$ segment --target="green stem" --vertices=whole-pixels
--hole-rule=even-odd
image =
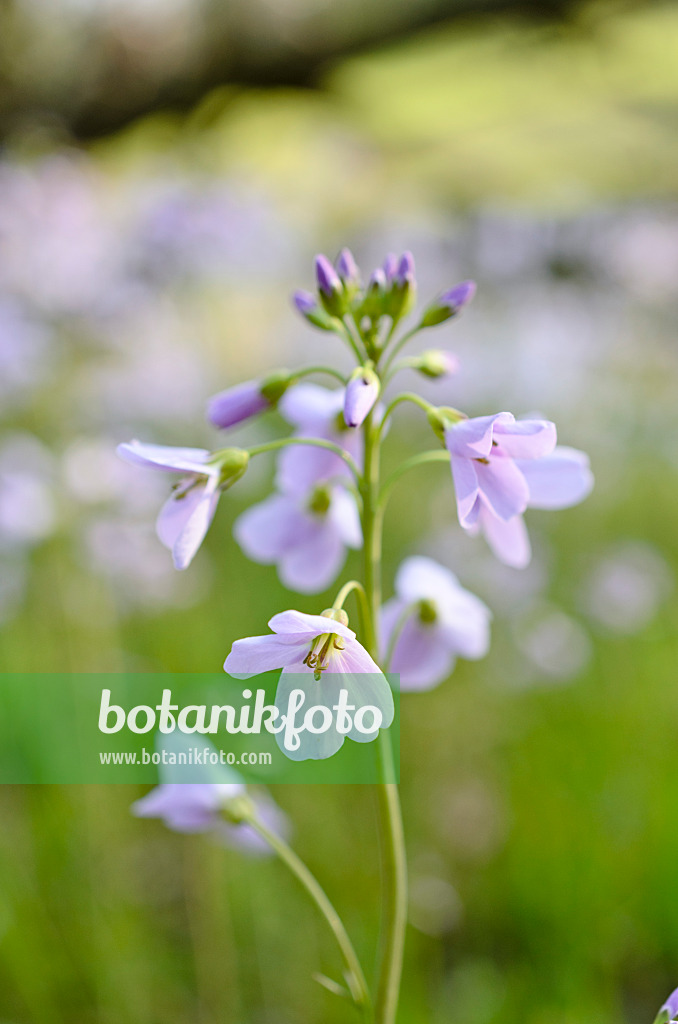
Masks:
[[[330,376],[339,381],[343,385],[347,384],[345,375],[331,367],[320,365],[315,365],[293,371],[294,378],[300,378],[312,375],[321,374]]]
[[[372,1020],[370,995],[362,967],[341,919],[325,892],[315,877],[304,863],[285,841],[266,827],[257,816],[247,817],[247,822],[267,843],[305,889],[328,924],[336,940],[346,966],[348,986],[355,1004],[362,1010],[366,1020]]]
[[[378,428],[379,434],[381,436],[391,415],[397,406],[405,402],[409,402],[416,405],[428,414],[436,409],[432,404],[413,392],[403,392],[395,397],[386,408]]]
[[[359,364],[362,365],[366,357],[365,353],[361,351],[361,347],[354,337],[350,327],[351,326],[347,315],[343,320],[339,321],[342,326],[342,335],[348,342]]]
[[[406,473],[412,469],[425,464],[437,462],[449,463],[451,457],[447,451],[437,450],[418,454],[406,460],[395,469],[385,481],[380,490],[378,501],[378,508],[382,513],[389,498],[392,490],[397,481]]]
[[[386,376],[392,364],[395,357],[402,349],[409,340],[421,330],[421,325],[419,324],[412,328],[399,338],[388,355],[383,371]]]
[[[393,779],[393,760],[388,732],[381,731],[377,747],[382,782],[377,786],[384,886],[382,921],[381,958],[375,1007],[376,1024],[395,1024],[401,979],[407,908],[407,878],[404,839],[398,788]],[[367,649],[375,660],[379,658],[377,628],[378,616],[381,603],[381,584],[382,516],[378,507],[379,485],[379,454],[380,432],[370,413],[364,424],[365,441],[362,521],[364,541],[365,572],[365,589],[369,611],[364,638]]]
[[[327,440],[316,438],[288,437],[267,442],[248,448],[247,452],[251,457],[293,445],[303,445],[322,448],[334,452],[344,461],[351,471],[360,486],[362,475],[358,466],[348,452],[333,442]],[[219,455],[216,451],[213,455]]]
[[[342,609],[345,602],[350,593],[354,591],[358,594],[361,624],[363,631],[370,628],[367,624],[370,617],[370,610],[365,589],[360,581],[356,580],[351,580],[342,586],[333,604],[333,609],[338,610]]]

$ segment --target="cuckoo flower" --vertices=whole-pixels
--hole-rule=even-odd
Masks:
[[[233,484],[245,472],[249,457],[246,451],[231,448],[214,455],[205,449],[185,448],[147,444],[135,440],[118,446],[117,451],[122,458],[133,464],[182,474],[182,478],[161,510],[156,523],[157,534],[162,543],[172,551],[174,564],[177,569],[185,569],[190,564],[205,536],[214,516],[220,492]]]
[[[476,291],[476,284],[472,280],[467,280],[445,292],[426,309],[423,315],[421,323],[421,327],[432,327],[444,322],[460,313],[462,309],[472,301]]]
[[[138,817],[160,817],[170,829],[183,833],[211,832],[228,845],[250,852],[267,853],[270,849],[263,839],[245,822],[237,824],[228,821],[229,804],[246,795],[245,783],[162,783],[132,805],[132,812]],[[287,831],[287,823],[284,815],[270,798],[258,795],[250,799],[258,816],[270,830],[280,833]]]
[[[243,678],[280,668],[282,672],[276,693],[275,704],[283,714],[287,711],[294,691],[301,691],[310,705],[323,705],[330,709],[336,705],[342,690],[346,691],[352,703],[352,709],[368,706],[380,713],[382,728],[388,728],[393,721],[394,711],[393,696],[387,679],[348,626],[346,612],[328,609],[319,616],[290,610],[275,615],[269,622],[271,634],[237,640],[226,659],[224,669],[233,676]],[[294,754],[281,747],[292,759],[323,758],[331,756],[342,746],[345,736],[360,742],[369,742],[374,736],[365,736],[353,721],[347,731],[335,729],[320,735],[307,732],[299,750]],[[281,745],[279,733],[276,738]]]
[[[360,432],[346,425],[344,418],[345,389],[331,390],[312,383],[300,383],[290,388],[281,399],[280,412],[295,427],[294,436],[325,439],[339,445],[359,463],[362,457],[362,440]],[[279,488],[286,493],[306,493],[318,482],[348,475],[350,471],[339,455],[324,449],[301,445],[290,447],[282,451],[278,461],[278,468],[276,481]]]
[[[381,616],[383,650],[392,652],[388,669],[399,674],[401,690],[425,690],[436,686],[450,675],[457,655],[471,659],[483,658],[489,647],[490,611],[481,600],[461,586],[453,573],[426,557],[412,557],[403,562],[397,573],[395,583],[396,595],[382,607]]]
[[[552,422],[537,419],[517,421],[508,411],[493,415],[447,423],[444,430],[445,445],[450,453],[460,525],[470,533],[482,531],[496,556],[506,564],[519,568],[528,564],[531,554],[529,541],[522,514],[528,507],[558,509],[576,504],[587,496],[594,482],[585,453],[566,447],[556,448],[556,428]]]
[[[678,989],[675,989],[660,1009],[656,1018],[654,1024],[666,1024],[678,1020]]]
[[[303,593],[316,593],[326,589],[336,577],[344,564],[347,547],[359,548],[363,540],[355,498],[340,486],[319,484],[307,496],[276,494],[243,512],[234,525],[234,536],[248,557],[263,564],[277,564],[280,579],[288,588]]]
[[[245,382],[218,393],[209,400],[207,415],[208,420],[219,428],[224,429],[234,426],[253,417],[270,408],[274,408],[292,381],[291,375],[285,371],[279,371],[262,381],[254,380]]]

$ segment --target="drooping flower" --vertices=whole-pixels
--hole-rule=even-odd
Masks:
[[[583,500],[591,492],[593,481],[588,458],[583,452],[567,447],[556,447],[556,427],[552,422],[543,420],[516,420],[510,412],[446,423],[443,439],[450,454],[460,525],[470,533],[482,531],[496,556],[506,564],[520,569],[529,563],[531,555],[529,539],[522,515],[527,508],[558,509],[569,507]]]
[[[359,431],[346,425],[344,414],[345,389],[329,389],[307,382],[291,386],[281,400],[279,408],[283,416],[295,427],[294,436],[329,440],[341,447],[360,464],[362,457],[362,437]],[[291,446],[282,451],[278,461],[276,483],[280,490],[286,493],[308,493],[316,483],[349,475],[350,471],[339,455],[327,450],[310,446]]]
[[[216,394],[208,402],[207,419],[221,429],[226,429],[245,421],[269,409],[274,408],[293,380],[293,376],[288,371],[278,371],[261,381],[253,380],[245,382]]]
[[[363,540],[355,498],[342,487],[319,484],[307,495],[276,494],[246,510],[234,523],[234,536],[248,557],[263,564],[276,564],[281,581],[290,589],[303,593],[315,593],[325,590],[337,576],[345,561],[347,547],[359,548]]]
[[[393,651],[387,669],[400,675],[400,685],[402,690],[427,690],[437,685],[449,676],[454,666],[457,655],[470,659],[484,658],[489,646],[490,611],[480,599],[462,587],[454,574],[431,559],[419,556],[407,559],[400,566],[395,579],[395,596],[384,605],[381,612],[382,652]]]
[[[248,637],[236,641],[225,661],[224,670],[237,678],[246,678],[260,673],[283,668],[275,699],[276,708],[285,713],[291,691],[298,688],[307,696],[311,705],[321,704],[331,710],[343,688],[348,692],[354,707],[374,707],[381,714],[381,728],[388,728],[393,720],[394,711],[393,696],[387,679],[348,626],[345,612],[329,609],[319,616],[290,610],[275,615],[268,624],[273,633],[264,636]],[[322,758],[331,756],[342,746],[345,736],[360,742],[367,742],[375,737],[363,734],[353,722],[346,733],[335,728],[320,735],[306,733],[298,751],[293,753],[280,746],[291,759]],[[279,733],[276,738],[281,746]]]
[[[666,1024],[678,1020],[678,989],[674,990],[660,1009],[655,1020],[654,1024]]]
[[[379,379],[370,365],[356,368],[346,387],[344,401],[344,418],[348,427],[360,427],[378,399],[380,388]]]
[[[122,458],[133,464],[182,474],[182,478],[161,510],[156,523],[156,531],[161,542],[171,550],[175,567],[181,570],[187,568],[200,546],[213,519],[221,491],[235,483],[245,472],[249,458],[248,453],[240,449],[228,449],[215,455],[204,449],[175,447],[142,443],[135,441],[118,445],[117,452]]]
[[[162,783],[132,805],[132,813],[140,817],[159,817],[172,830],[188,834],[209,832],[223,840],[226,844],[245,851],[260,853],[270,853],[270,848],[257,832],[246,822],[235,824],[229,821],[224,813],[235,799],[245,796],[247,792],[244,782],[231,783]],[[252,800],[257,815],[270,830],[282,835],[287,829],[286,817],[270,798],[257,794]]]

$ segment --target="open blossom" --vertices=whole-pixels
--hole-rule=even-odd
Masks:
[[[269,852],[268,844],[246,822],[231,825],[222,814],[231,801],[246,794],[245,783],[162,783],[132,805],[132,812],[139,817],[157,817],[162,819],[169,828],[182,833],[212,832],[228,845],[247,851],[263,853]],[[266,826],[274,832],[283,833],[287,828],[286,818],[272,800],[258,795],[252,799],[258,815]]]
[[[359,548],[363,541],[355,498],[342,487],[320,484],[307,495],[275,494],[244,512],[234,524],[234,536],[248,557],[263,564],[276,564],[281,581],[289,588],[304,593],[317,593],[327,588],[337,576],[345,561],[347,547]]]
[[[302,690],[310,705],[321,704],[330,709],[336,704],[341,690],[346,690],[355,708],[366,706],[374,707],[381,714],[381,728],[388,728],[393,721],[394,711],[393,695],[387,679],[348,626],[346,613],[330,609],[319,616],[290,610],[274,615],[268,624],[273,633],[264,636],[248,637],[235,641],[224,663],[224,670],[239,679],[282,668],[274,705],[285,714],[292,690]],[[330,757],[340,748],[346,736],[359,742],[370,742],[375,736],[363,734],[353,722],[345,734],[336,729],[321,735],[306,734],[301,750],[295,755],[286,754],[296,759]]]
[[[291,387],[282,397],[279,407],[281,414],[295,427],[294,436],[329,440],[340,446],[360,464],[362,456],[362,438],[359,431],[347,426],[344,420],[345,389],[328,389],[312,383],[301,383]],[[351,472],[339,455],[325,449],[299,445],[284,449],[279,456],[276,481],[279,489],[286,493],[307,493],[316,483],[345,476]]]
[[[531,556],[529,539],[522,515],[528,507],[551,509],[565,508],[578,503],[590,493],[593,483],[588,457],[582,452],[566,447],[556,447],[556,427],[552,422],[537,419],[517,421],[511,413],[504,412],[447,424],[443,437],[450,456],[460,524],[470,533],[482,531],[495,554],[504,563],[517,568],[527,565]]]
[[[403,690],[425,690],[434,687],[449,676],[454,666],[457,655],[471,659],[483,658],[489,649],[490,611],[480,599],[462,587],[453,573],[427,557],[412,557],[402,563],[395,578],[395,596],[384,605],[381,611],[382,648],[385,652],[392,648],[389,670],[400,675],[400,685]]]
[[[233,448],[221,458],[216,458],[208,450],[148,444],[136,441],[118,445],[117,452],[122,458],[133,464],[182,474],[182,478],[161,510],[156,523],[156,531],[161,542],[171,550],[175,567],[180,570],[187,568],[200,546],[214,517],[220,492],[238,479],[246,469],[248,457],[246,452]]]

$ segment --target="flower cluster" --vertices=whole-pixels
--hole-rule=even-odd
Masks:
[[[450,460],[459,524],[469,534],[482,533],[500,561],[521,568],[530,561],[530,544],[523,517],[527,508],[564,508],[583,500],[593,485],[587,458],[582,452],[557,445],[555,424],[543,419],[517,419],[508,411],[470,418],[451,406],[434,406],[416,394],[404,393],[389,399],[386,390],[401,368],[415,369],[427,377],[445,378],[457,368],[454,354],[435,349],[397,361],[396,356],[413,335],[457,316],[475,295],[475,285],[469,280],[446,291],[426,307],[414,327],[396,340],[399,322],[411,313],[418,294],[412,253],[389,257],[364,282],[351,252],[344,248],[334,265],[324,256],[316,257],[316,293],[296,292],[293,303],[304,318],[321,331],[336,333],[355,353],[357,366],[347,379],[330,367],[278,372],[219,392],[208,404],[207,417],[214,426],[226,430],[275,408],[293,429],[292,436],[253,448],[185,449],[131,442],[118,448],[127,461],[182,474],[157,520],[158,538],[172,551],[176,568],[186,568],[197,551],[214,516],[219,496],[245,473],[251,456],[279,448],[274,494],[242,513],[235,523],[234,537],[249,559],[276,566],[282,582],[290,589],[307,595],[327,590],[341,571],[348,551],[373,543],[364,536],[366,522],[373,531],[375,517],[381,519],[389,489],[374,480],[375,455],[397,406],[406,400],[421,407]],[[273,668],[319,675],[328,669],[382,675],[373,658],[380,654],[385,669],[399,674],[403,689],[423,690],[441,683],[452,671],[456,657],[481,658],[488,650],[490,611],[447,570],[428,559],[414,558],[405,561],[395,577],[395,596],[379,609],[380,645],[368,654],[339,614],[327,613],[336,623],[331,632],[322,616],[288,611],[271,619],[273,635],[236,641],[224,667],[233,674],[250,675]],[[341,380],[341,387],[328,388],[303,378],[323,372]]]

